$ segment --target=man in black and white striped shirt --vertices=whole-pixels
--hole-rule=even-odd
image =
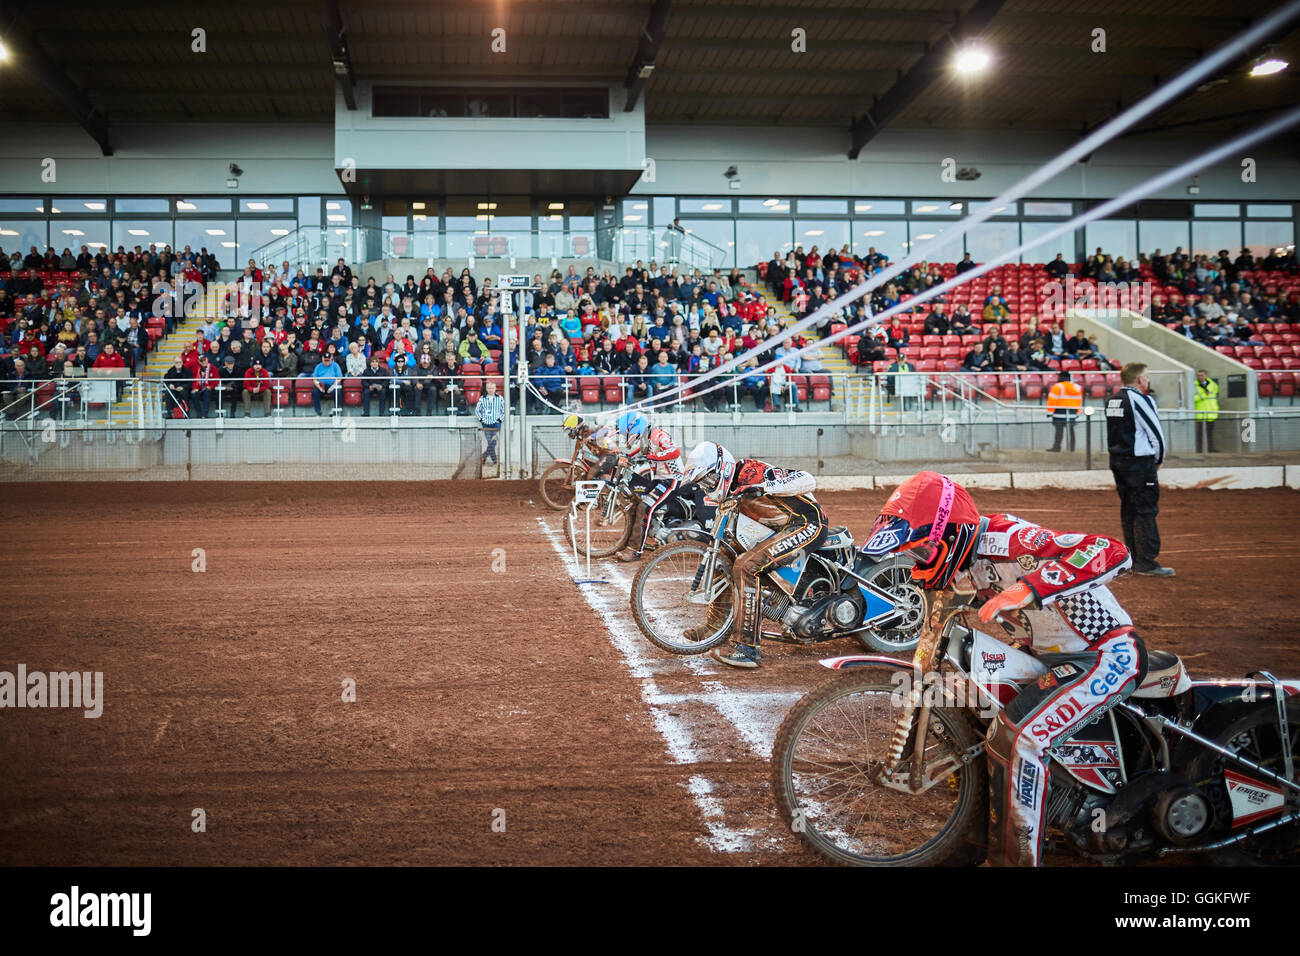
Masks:
[[[1167,447],[1155,400],[1149,393],[1147,366],[1141,363],[1129,363],[1122,369],[1121,378],[1124,388],[1107,402],[1106,415],[1110,465],[1121,501],[1121,518],[1125,542],[1132,556],[1135,573],[1152,576],[1171,577],[1174,571],[1157,563],[1161,542],[1156,522],[1159,494],[1158,469],[1165,459]]]
[[[504,412],[504,399],[496,393],[496,380],[488,379],[485,384],[486,391],[475,404],[475,414],[483,429],[486,443],[486,447],[481,456],[481,463],[490,459],[494,464],[498,464],[497,451],[497,439]]]

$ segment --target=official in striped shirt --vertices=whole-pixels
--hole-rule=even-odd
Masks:
[[[491,460],[494,464],[498,464],[497,449],[497,439],[504,412],[504,400],[496,392],[497,385],[495,379],[488,379],[485,385],[486,391],[475,404],[475,414],[484,432],[486,447],[481,456],[481,462]]]
[[[1110,465],[1121,501],[1121,518],[1125,542],[1132,556],[1134,573],[1160,577],[1173,577],[1173,569],[1161,566],[1157,561],[1161,543],[1156,521],[1159,495],[1158,469],[1165,459],[1167,447],[1154,397],[1149,394],[1150,384],[1146,364],[1129,362],[1121,371],[1122,391],[1107,401],[1106,416]]]

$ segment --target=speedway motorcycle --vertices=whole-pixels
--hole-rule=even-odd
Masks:
[[[866,647],[887,653],[911,650],[925,617],[926,595],[911,581],[912,559],[898,554],[877,559],[855,551],[853,537],[845,527],[832,527],[819,548],[759,576],[764,639],[787,643],[808,644],[852,636]],[[644,564],[634,579],[630,597],[633,614],[641,632],[660,649],[679,655],[702,654],[725,641],[736,613],[731,597],[733,560],[776,532],[740,512],[738,497],[722,497],[709,532],[659,548]],[[728,603],[726,622],[699,640],[689,640],[684,632],[707,622],[708,608],[716,599]]]
[[[574,449],[570,458],[557,458],[539,477],[539,492],[545,504],[556,511],[569,509],[574,497],[575,482],[595,479],[600,471],[600,465],[609,452],[586,438],[576,427],[568,428],[568,434],[574,441]]]
[[[602,483],[594,503],[571,506],[565,518],[565,535],[575,542],[579,553],[595,558],[609,557],[626,546],[632,535],[636,524],[637,505],[643,488],[649,487],[653,479],[654,463],[641,458],[633,460],[619,455],[608,478],[599,479]],[[590,521],[589,537],[584,523]],[[584,514],[583,509],[589,509],[589,514]]]
[[[984,738],[993,715],[1033,683],[1076,671],[1091,655],[1025,653],[980,631],[962,597],[945,593],[935,600],[912,661],[869,655],[834,658],[821,662],[838,675],[806,695],[785,717],[774,743],[771,784],[780,814],[804,843],[823,858],[841,864],[879,866],[977,864],[985,859],[990,812]],[[1114,864],[1181,854],[1206,854],[1219,863],[1300,864],[1300,778],[1295,767],[1300,740],[1300,680],[1280,680],[1263,670],[1240,680],[1191,680],[1176,654],[1149,650],[1147,671],[1138,690],[1048,752],[1051,787],[1045,809],[1049,839],[1092,862]]]

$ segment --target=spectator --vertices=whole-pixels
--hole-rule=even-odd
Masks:
[[[976,268],[977,264],[972,259],[971,254],[968,252],[964,254],[963,258],[956,266],[956,270],[957,274],[961,274],[972,269]]]
[[[337,388],[341,382],[342,371],[336,362],[327,354],[325,359],[321,360],[314,368],[311,374],[313,381],[312,397],[314,410],[317,416],[321,416],[321,401]],[[341,411],[341,408],[336,401],[336,408]]]
[[[1049,451],[1059,453],[1062,449],[1062,438],[1068,436],[1068,450],[1073,453],[1076,447],[1075,426],[1083,401],[1082,388],[1072,381],[1070,372],[1064,370],[1059,373],[1058,380],[1050,389],[1047,401],[1047,411],[1053,422],[1054,430],[1054,441]]]
[[[244,375],[241,399],[245,418],[251,417],[251,404],[254,399],[262,401],[263,417],[269,417],[271,413],[272,389],[271,374],[263,365],[260,355],[254,358]]]
[[[790,378],[791,373],[786,364],[782,363],[775,366],[772,370],[769,381],[770,397],[775,413],[781,411],[781,399],[788,399],[792,410],[796,412],[802,411],[798,401],[798,391],[797,386]]]
[[[1059,281],[1064,279],[1070,272],[1069,265],[1064,261],[1062,253],[1057,253],[1055,259],[1045,266],[1045,270],[1052,279]]]
[[[554,411],[550,406],[562,407],[567,399],[567,379],[562,369],[557,367],[554,354],[548,351],[544,356],[542,367],[535,373],[532,382],[537,394],[530,397],[530,412]]]
[[[437,370],[433,363],[433,354],[428,351],[422,351],[417,358],[417,363],[413,373],[414,384],[413,405],[417,415],[422,407],[426,416],[434,414],[436,407],[436,395],[438,380]]]
[[[168,417],[189,417],[192,383],[190,370],[186,368],[181,355],[174,357],[172,367],[164,374],[164,414]],[[179,408],[180,414],[175,414]]]
[[[925,321],[924,333],[928,335],[944,335],[950,333],[950,322],[945,313],[945,305],[941,298],[934,301],[933,309]]]
[[[380,415],[386,415],[388,411],[389,393],[389,377],[387,369],[379,352],[373,352],[363,377],[362,390],[363,417],[369,417],[372,399],[378,398]]]
[[[210,360],[208,353],[201,353],[198,358],[198,370],[192,393],[195,409],[198,413],[198,417],[205,419],[209,417],[213,400],[217,393],[221,380],[219,371]]]
[[[668,361],[668,351],[659,351],[657,363],[649,369],[650,378],[654,393],[657,395],[670,389],[676,384],[677,374],[677,367]]]
[[[1084,329],[1078,329],[1075,335],[1067,343],[1066,351],[1073,358],[1080,360],[1090,359],[1094,357],[1091,344],[1088,339]]]
[[[636,355],[635,363],[625,375],[624,384],[625,404],[631,404],[653,396],[653,383],[647,354],[643,352]]]
[[[887,370],[890,374],[885,377],[885,390],[892,400],[896,390],[896,373],[910,373],[916,371],[915,367],[907,358],[906,349],[899,349],[895,361],[891,363]]]

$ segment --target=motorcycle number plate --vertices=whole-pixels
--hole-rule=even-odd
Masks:
[[[653,494],[647,493],[641,496],[642,502],[648,506],[652,506],[656,503],[657,499]]]

